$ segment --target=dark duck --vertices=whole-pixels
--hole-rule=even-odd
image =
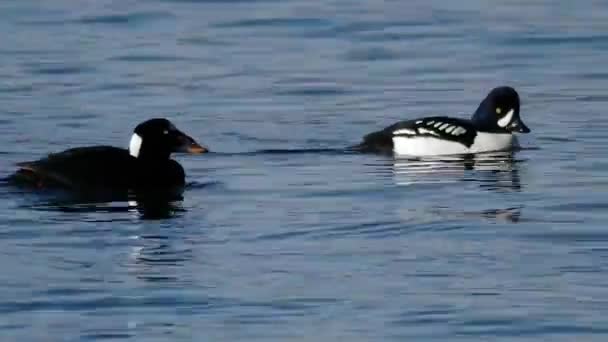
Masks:
[[[167,119],[155,118],[143,122],[136,126],[127,149],[110,146],[92,146],[72,148],[58,153],[53,153],[42,159],[18,163],[19,168],[10,179],[21,185],[29,185],[39,188],[60,188],[83,193],[95,193],[99,192],[110,193],[142,193],[179,189],[185,187],[185,173],[183,167],[176,161],[170,158],[171,154],[177,152],[199,154],[208,152],[207,148],[200,145],[191,137],[181,131]]]

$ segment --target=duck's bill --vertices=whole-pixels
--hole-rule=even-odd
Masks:
[[[194,143],[194,144],[187,147],[186,147],[185,151],[188,153],[195,154],[200,154],[209,152],[208,148],[207,148],[196,143]]]
[[[514,132],[525,133],[530,133],[531,130],[520,120],[519,119],[514,121],[513,121],[509,127],[510,131]]]
[[[192,138],[184,134],[178,138],[179,142],[178,149],[177,147],[176,152],[188,153],[193,154],[200,154],[209,152],[208,148],[199,144]]]

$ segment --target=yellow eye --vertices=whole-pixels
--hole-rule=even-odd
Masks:
[[[501,114],[502,111],[500,107],[497,107],[496,110],[496,114]]]

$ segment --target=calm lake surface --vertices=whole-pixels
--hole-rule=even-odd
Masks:
[[[137,122],[162,115],[214,151],[204,156],[175,156],[186,169],[189,184],[182,200],[155,211],[127,203],[64,203],[48,193],[34,193],[0,185],[0,338],[4,341],[254,341],[605,341],[608,336],[608,68],[608,4],[604,1],[510,1],[202,0],[55,1],[7,0],[0,2],[0,176],[10,175],[15,163],[76,146],[102,144],[126,147]],[[464,160],[411,160],[344,152],[344,147],[358,142],[364,134],[404,119],[439,113],[468,118],[491,87],[513,85],[522,98],[522,119],[533,131],[520,139],[523,151]]]

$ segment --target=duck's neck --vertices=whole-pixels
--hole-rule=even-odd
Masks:
[[[138,134],[134,133],[130,141],[129,148],[129,154],[135,158],[139,161],[147,163],[160,163],[167,162],[170,158],[171,152],[167,149],[161,146],[156,146],[151,142],[148,141],[144,144],[143,140]]]
[[[487,127],[491,127],[493,126],[490,121],[490,119],[494,120],[489,113],[490,107],[485,98],[480,104],[472,116],[471,120],[476,127],[480,128]]]
[[[143,163],[151,164],[155,164],[166,163],[170,160],[170,154],[171,153],[158,150],[154,150],[154,153],[152,153],[146,152],[146,149],[142,149],[140,153],[137,157],[137,160]]]

